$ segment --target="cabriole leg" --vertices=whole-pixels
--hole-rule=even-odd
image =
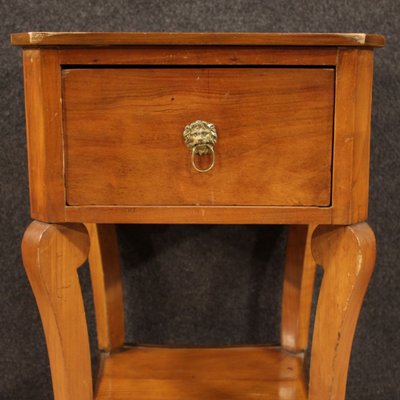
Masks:
[[[77,270],[87,258],[89,247],[89,240],[87,232],[84,226],[80,224],[50,224],[34,221],[28,227],[22,240],[22,251],[23,261],[34,295],[36,299],[44,328],[50,363],[55,400],[92,400],[92,383],[89,342],[84,308]]]
[[[343,400],[345,396],[348,368],[354,334],[363,299],[372,273],[375,261],[375,237],[369,226],[365,222],[350,226],[319,226],[314,233],[312,241],[312,251],[316,262],[324,268],[324,274],[319,295],[315,321],[311,357],[309,396],[309,400]]]

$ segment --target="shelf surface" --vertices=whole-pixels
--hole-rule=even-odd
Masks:
[[[306,393],[303,375],[303,364],[301,358],[282,352],[279,348],[271,347],[191,348],[135,347],[110,356],[104,359],[95,397],[96,400],[253,400],[306,400]]]

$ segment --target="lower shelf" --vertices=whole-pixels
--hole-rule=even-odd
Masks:
[[[95,396],[96,400],[228,400],[307,400],[303,373],[303,364],[301,358],[282,352],[279,348],[271,347],[191,348],[134,347],[104,358]]]

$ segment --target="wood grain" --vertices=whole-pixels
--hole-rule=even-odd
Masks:
[[[311,310],[316,267],[315,261],[311,253],[311,240],[315,225],[291,225],[289,232],[286,253],[282,303],[281,338],[281,345],[285,350],[293,352],[303,352],[307,349],[309,336]]]
[[[373,50],[358,51],[357,66],[357,75],[356,79],[357,85],[355,96],[354,127],[355,134],[354,138],[353,157],[352,174],[351,211],[350,218],[353,223],[364,221],[368,218],[369,173],[370,157],[371,116],[372,96],[373,64]]]
[[[92,400],[92,382],[89,344],[85,314],[78,276],[77,269],[86,259],[89,248],[89,241],[86,229],[81,224],[51,225],[35,221],[26,230],[22,243],[22,256],[27,275],[36,299],[44,329],[50,362],[55,400]]]
[[[12,34],[12,44],[23,46],[31,209],[32,217],[42,220],[86,222],[91,236],[90,258],[99,346],[103,353],[102,369],[95,397],[99,400],[223,399],[344,400],[351,345],[362,300],[372,272],[375,255],[375,238],[368,225],[330,226],[361,221],[367,218],[371,98],[373,58],[372,48],[384,45],[383,36],[362,34],[166,33],[38,33]],[[98,223],[148,223],[293,224],[289,234],[282,307],[282,349],[260,347],[205,349],[134,348],[117,353],[124,341],[122,293],[115,227]],[[25,234],[22,245],[24,264],[38,304],[46,336],[56,400],[93,400],[90,356],[86,323],[77,270],[88,254],[88,236],[82,224],[51,225],[33,221]],[[181,137],[185,124],[201,118],[216,124],[219,135],[216,166],[209,174],[198,174],[190,166],[190,154]],[[315,261],[325,268],[319,297],[314,331],[308,398],[302,370],[302,354],[307,344]]]
[[[145,45],[147,46],[111,47],[106,49],[95,47],[64,47],[60,53],[62,65],[143,65],[208,65],[274,65],[335,66],[337,61],[337,49],[333,47],[292,47],[289,52],[287,47],[233,46],[208,46],[204,45],[192,46],[185,45],[175,46]]]
[[[170,46],[169,54],[166,46],[143,46],[144,61],[151,63],[188,62],[195,64],[228,62],[232,65],[248,62],[272,65],[292,64],[306,65],[307,62],[325,65],[337,65],[336,71],[334,140],[333,153],[332,206],[308,211],[306,206],[274,207],[258,209],[246,208],[232,209],[234,223],[243,223],[257,221],[261,223],[277,223],[281,217],[283,223],[312,223],[311,215],[316,217],[315,223],[350,223],[364,220],[367,216],[368,202],[368,176],[372,66],[372,51],[368,49],[281,47]],[[62,111],[60,102],[61,88],[60,72],[62,63],[119,63],[140,63],[139,47],[89,48],[65,47],[61,50],[49,48],[24,50],[24,59],[31,208],[31,216],[44,221],[61,222],[69,221],[120,222],[151,222],[151,210],[140,207],[109,206],[100,208],[98,204],[81,207],[72,207],[65,204],[64,164],[62,151]],[[161,221],[181,223],[188,215],[193,223],[204,223],[206,214],[217,223],[226,221],[222,211],[211,206],[199,210],[170,208],[155,210]],[[348,102],[354,94],[356,101]]]
[[[89,262],[93,292],[96,320],[98,346],[101,351],[110,352],[116,351],[124,345],[125,336],[124,312],[119,253],[117,238],[114,224],[93,224],[87,223],[86,227],[89,233],[90,241]]]
[[[68,205],[252,205],[330,206],[334,74],[332,69],[239,68],[235,69],[223,68],[158,69],[154,68],[112,69],[64,69],[64,122],[67,201]],[[213,170],[204,174],[196,172],[190,165],[190,152],[183,143],[182,133],[185,125],[198,119],[203,119],[216,125],[219,137],[216,147],[216,164]]]
[[[317,263],[323,266],[324,274],[320,290],[317,307],[311,356],[309,400],[344,400],[345,396],[348,367],[354,334],[363,299],[372,273],[375,261],[375,238],[373,232],[365,222],[357,225],[345,226],[320,226],[314,233],[312,241],[312,252]]]
[[[334,210],[332,223],[339,224],[346,220],[350,223],[355,223],[366,220],[368,213],[370,132],[370,121],[372,94],[372,82],[373,54],[371,50],[343,49],[338,52],[338,60],[336,86],[334,137],[333,172],[332,203]]]
[[[150,223],[181,224],[300,224],[314,223],[319,224],[330,224],[332,219],[332,208],[328,207],[257,207],[225,206],[205,207],[197,206],[187,207],[177,206],[165,206],[125,207],[117,206],[85,206],[81,207],[67,206],[65,210],[65,220],[69,222],[82,221],[100,223]]]
[[[216,400],[225,399],[306,400],[301,358],[288,355],[275,348],[258,347],[201,349],[191,348],[162,348],[138,347],[113,355],[105,360],[95,400],[162,400]]]
[[[13,45],[26,46],[61,45],[98,46],[160,44],[174,45],[179,44],[202,45],[265,45],[274,46],[279,45],[298,46],[372,46],[380,47],[384,45],[384,39],[382,35],[359,33],[241,33],[237,32],[217,33],[196,33],[172,32],[168,33],[154,32],[79,32],[28,32],[11,34],[11,41]]]
[[[63,169],[63,151],[61,130],[62,123],[60,65],[59,66],[58,52],[52,51],[31,49],[24,51],[24,74],[27,140],[29,171],[30,204],[32,217],[44,221],[53,219],[60,221],[64,220],[63,211],[65,200],[65,195]]]
[[[357,51],[354,49],[345,49],[338,52],[338,63],[336,72],[335,95],[335,112],[334,133],[333,156],[332,203],[334,210],[331,222],[339,224],[343,221],[350,221],[350,212],[352,177],[352,163],[354,144],[354,103],[348,100],[353,98],[356,91],[357,57]]]

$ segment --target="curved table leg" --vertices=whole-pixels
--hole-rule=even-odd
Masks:
[[[35,221],[28,226],[22,241],[22,253],[24,265],[37,302],[44,329],[50,362],[54,394],[55,400],[92,400],[92,383],[89,342],[83,301],[77,272],[77,268],[86,260],[89,248],[89,241],[87,232],[84,226],[80,224],[48,224]]]
[[[354,334],[363,299],[372,273],[375,261],[375,237],[369,226],[365,222],[350,226],[319,226],[314,233],[312,241],[312,251],[316,262],[324,268],[324,274],[318,300],[311,356],[309,395],[309,400],[343,400],[345,396],[348,368]]]

